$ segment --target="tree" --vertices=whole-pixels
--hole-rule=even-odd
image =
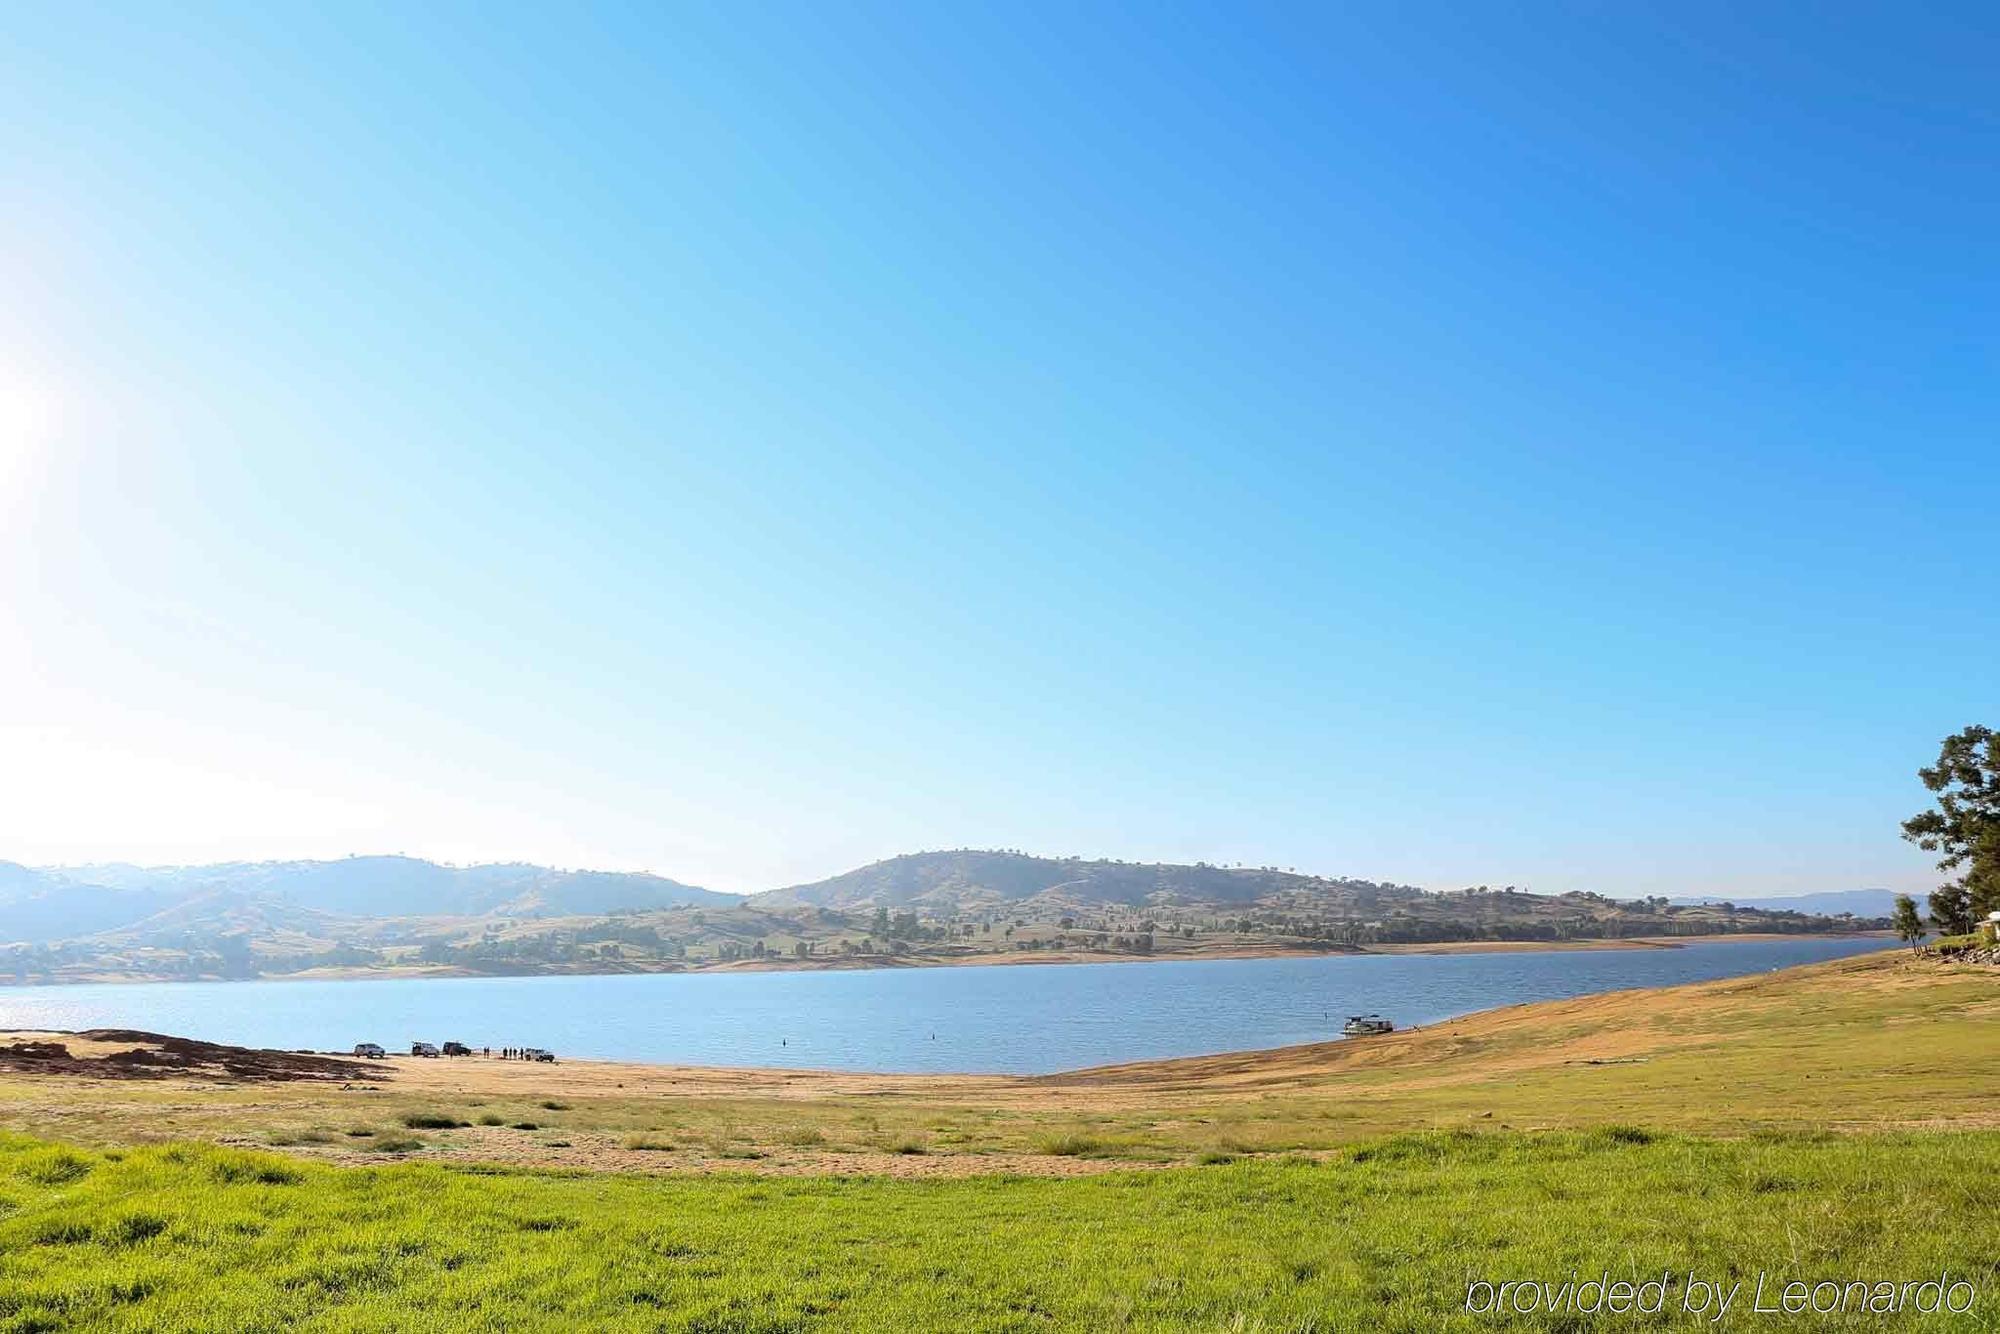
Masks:
[[[1925,929],[1913,899],[1908,895],[1897,895],[1894,902],[1892,922],[1899,938],[1913,947],[1924,937]]]
[[[1962,883],[1952,882],[1929,894],[1927,900],[1930,918],[1942,935],[1952,936],[1969,934],[1972,930],[1973,916],[1971,897]]]
[[[2000,732],[1975,724],[1945,739],[1936,765],[1918,770],[1919,779],[1937,796],[1937,807],[1903,821],[1903,837],[1928,851],[1941,853],[1937,868],[1949,872],[1963,869],[1961,875],[1931,896],[1932,917],[1943,929],[1949,921],[1957,934],[1970,930],[1973,922],[2000,908]]]

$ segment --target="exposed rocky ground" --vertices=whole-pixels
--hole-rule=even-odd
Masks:
[[[205,1078],[265,1082],[373,1080],[381,1077],[381,1072],[359,1061],[311,1054],[245,1048],[135,1030],[96,1029],[60,1041],[25,1038],[0,1047],[0,1070],[17,1073],[80,1076],[122,1080],[180,1078]]]

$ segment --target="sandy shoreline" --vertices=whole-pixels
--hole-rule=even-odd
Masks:
[[[1718,933],[1689,936],[1639,936],[1620,938],[1562,941],[1498,941],[1446,942],[1418,945],[1381,945],[1369,947],[1363,952],[1383,954],[1443,954],[1589,950],[1598,949],[1672,949],[1695,944],[1741,942],[1764,942],[1803,939],[1893,939],[1892,931],[1861,931],[1801,933],[1767,932]]]

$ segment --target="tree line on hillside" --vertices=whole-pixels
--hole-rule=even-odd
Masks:
[[[1975,724],[1943,740],[1937,764],[1918,770],[1919,779],[1935,797],[1935,806],[1902,822],[1903,838],[1939,855],[1938,870],[1958,873],[1927,896],[1930,921],[1944,937],[1965,936],[2000,907],[2000,732]],[[1926,928],[1912,896],[1898,895],[1893,922],[1900,937],[1913,944],[1922,939]]]

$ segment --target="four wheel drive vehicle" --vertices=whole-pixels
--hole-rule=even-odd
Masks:
[[[386,1057],[386,1052],[379,1044],[368,1042],[356,1044],[353,1049],[353,1056],[375,1059],[381,1059]]]
[[[1376,1014],[1350,1016],[1343,1027],[1343,1033],[1350,1036],[1376,1035],[1390,1033],[1395,1029],[1392,1021]]]
[[[553,1053],[545,1049],[531,1048],[526,1050],[525,1055],[530,1061],[554,1063],[556,1058]]]
[[[439,1050],[434,1044],[427,1042],[414,1042],[411,1047],[411,1055],[418,1057],[439,1057]]]
[[[471,1049],[465,1044],[454,1041],[446,1041],[442,1046],[442,1054],[447,1057],[458,1056],[471,1056]]]

